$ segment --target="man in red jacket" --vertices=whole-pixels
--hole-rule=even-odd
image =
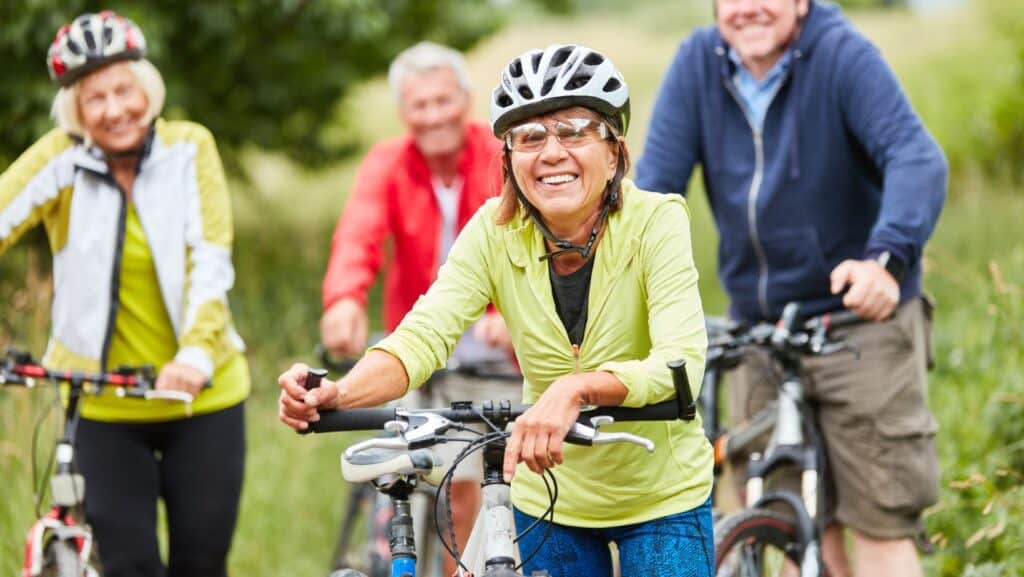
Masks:
[[[499,193],[501,181],[500,142],[493,137],[488,126],[469,120],[470,94],[464,59],[457,51],[425,41],[404,51],[390,64],[389,83],[398,103],[398,112],[408,134],[376,144],[364,159],[344,211],[335,230],[329,263],[323,285],[324,313],[321,320],[321,342],[333,355],[360,356],[365,350],[368,331],[367,294],[384,259],[383,248],[386,239],[391,238],[391,257],[385,281],[383,318],[386,331],[392,331],[435,278],[459,231],[486,200]],[[452,356],[461,363],[510,358],[510,344],[506,325],[498,313],[491,311],[466,332]],[[463,547],[470,532],[479,503],[480,462],[463,462],[456,474],[452,489],[452,512],[458,543]],[[521,399],[520,384],[488,386],[450,376],[444,383],[441,400]],[[446,557],[446,576],[454,573],[455,565]],[[447,463],[465,444],[448,443],[454,450]]]

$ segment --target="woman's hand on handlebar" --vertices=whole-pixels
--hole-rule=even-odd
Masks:
[[[563,462],[563,451],[564,439],[572,424],[578,417],[585,402],[581,393],[584,375],[580,374],[571,374],[556,380],[526,412],[516,419],[511,435],[507,442],[503,471],[505,480],[510,482],[515,473],[516,465],[520,462],[525,462],[531,471],[538,474]]]
[[[206,375],[198,369],[189,365],[179,362],[173,361],[164,365],[157,378],[154,388],[159,391],[181,391],[189,394],[194,398],[198,396],[208,380]]]
[[[279,399],[279,418],[286,425],[297,430],[307,430],[309,422],[319,420],[318,409],[333,409],[339,406],[339,397],[337,384],[325,378],[321,380],[319,387],[309,390],[305,389],[305,381],[310,367],[302,363],[297,363],[279,376],[278,383],[282,390]]]

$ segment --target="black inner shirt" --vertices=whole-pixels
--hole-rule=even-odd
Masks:
[[[549,275],[552,287],[556,310],[565,328],[571,343],[578,345],[582,342],[586,326],[590,284],[592,275],[593,257],[586,260],[583,266],[574,272],[564,275],[556,273],[553,265],[553,261],[549,261]]]

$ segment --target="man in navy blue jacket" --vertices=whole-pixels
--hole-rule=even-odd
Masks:
[[[857,575],[921,575],[913,538],[922,532],[921,512],[937,500],[938,469],[933,442],[937,426],[927,404],[926,375],[930,337],[930,305],[921,295],[921,254],[938,218],[945,198],[947,171],[944,155],[922,124],[878,50],[852,27],[835,6],[808,0],[715,0],[716,26],[700,29],[681,44],[660,89],[637,173],[637,185],[646,190],[683,193],[698,162],[720,236],[719,274],[730,299],[730,316],[748,322],[777,320],[785,303],[799,301],[806,316],[845,307],[872,321],[839,335],[860,349],[859,359],[846,353],[806,361],[828,451],[833,498],[823,552],[834,577],[851,574],[842,536],[845,526],[852,529]],[[752,414],[774,394],[777,370],[764,359],[753,359],[738,372],[732,414]]]

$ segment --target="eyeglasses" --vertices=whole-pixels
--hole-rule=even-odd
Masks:
[[[603,122],[587,118],[570,118],[565,120],[555,120],[547,123],[535,122],[524,123],[509,129],[505,136],[505,142],[508,149],[518,152],[537,152],[543,149],[550,134],[565,148],[578,148],[597,141],[607,139],[611,133],[609,127]]]

